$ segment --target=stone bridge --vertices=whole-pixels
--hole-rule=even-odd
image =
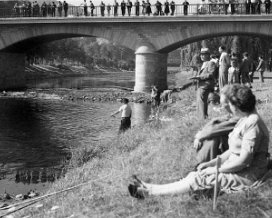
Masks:
[[[129,48],[135,51],[136,64],[135,69],[135,84],[134,91],[141,92],[150,90],[150,85],[156,84],[162,89],[167,89],[167,59],[168,53],[182,46],[201,40],[220,36],[233,35],[247,35],[272,37],[272,16],[266,15],[256,15],[252,16],[248,15],[215,15],[211,16],[193,15],[192,16],[166,17],[133,17],[103,18],[95,17],[41,18],[6,18],[0,19],[0,88],[3,89],[24,86],[24,73],[25,51],[41,43],[72,37],[96,37],[103,38],[115,43]]]

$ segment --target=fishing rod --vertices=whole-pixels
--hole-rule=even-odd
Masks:
[[[38,197],[34,198],[24,201],[13,204],[0,208],[0,210],[5,210],[17,207],[22,205],[25,205],[12,211],[8,211],[7,213],[0,215],[0,218],[4,217],[5,216],[15,212],[33,204],[37,203],[39,201],[52,196],[55,195],[78,188],[84,185],[91,184],[89,183],[95,182],[100,180],[105,179],[112,176],[112,174],[111,174],[104,177],[92,180],[87,181],[74,186],[68,188],[63,190],[58,191],[51,193]],[[114,177],[117,178],[117,177],[118,176]],[[26,205],[23,204],[28,204]]]

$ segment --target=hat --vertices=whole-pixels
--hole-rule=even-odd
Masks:
[[[200,54],[210,54],[210,52],[208,48],[201,48],[201,50]]]

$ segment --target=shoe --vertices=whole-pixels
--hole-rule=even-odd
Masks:
[[[136,175],[133,175],[132,177],[134,181],[132,182],[135,184],[129,184],[128,189],[131,196],[139,199],[143,199],[148,195],[148,191],[146,187],[139,178],[138,179]]]
[[[139,189],[138,191],[139,186],[131,184],[129,184],[128,189],[131,196],[136,198],[139,199],[144,199],[145,197],[143,193],[143,191],[142,193]]]

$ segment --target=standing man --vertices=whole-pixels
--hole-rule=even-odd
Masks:
[[[256,10],[258,14],[261,14],[261,10],[262,0],[257,0],[256,5]]]
[[[118,11],[119,3],[115,0],[114,5],[114,16],[118,16]]]
[[[251,68],[251,64],[248,58],[248,53],[246,52],[243,53],[243,57],[240,67],[240,81],[241,83],[249,86],[250,88],[251,86],[250,76],[249,73]]]
[[[258,0],[251,0],[251,14],[255,14],[255,9],[257,1]]]
[[[171,14],[173,16],[175,12],[175,2],[172,0],[170,4]]]
[[[265,65],[264,62],[263,57],[261,54],[259,57],[259,61],[258,65],[256,69],[257,72],[259,72],[259,80],[262,84],[264,81],[263,74],[265,69]]]
[[[129,16],[131,15],[131,10],[133,5],[131,1],[129,0],[127,2],[128,17]]]
[[[105,8],[105,5],[103,1],[102,0],[100,6],[101,16],[105,17],[104,16]]]
[[[91,16],[94,16],[93,10],[94,12],[95,7],[92,1],[90,1],[90,6],[91,12]]]
[[[183,5],[184,11],[184,15],[188,15],[188,10],[189,2],[186,0],[184,0]]]
[[[250,14],[251,2],[251,0],[246,0],[246,4],[245,2],[246,6],[246,14]]]
[[[65,0],[63,3],[64,13],[66,18],[68,14],[67,15],[68,11],[68,4]]]
[[[124,16],[125,15],[126,5],[125,1],[123,0],[121,3],[121,8],[122,16]]]
[[[131,119],[132,111],[130,106],[129,103],[128,105],[129,101],[127,98],[123,98],[120,102],[124,104],[119,108],[119,110],[110,115],[113,116],[114,116],[120,112],[121,112],[121,122],[119,130],[119,134],[120,133],[124,132],[130,128],[131,128]]]
[[[167,17],[170,11],[169,4],[168,0],[166,0],[166,2],[164,4],[164,12]]]
[[[138,16],[139,16],[140,4],[138,0],[136,0],[135,5],[135,15]]]
[[[219,89],[222,90],[222,89],[228,82],[228,69],[230,65],[230,58],[226,51],[226,47],[224,46],[220,46],[219,49],[219,53],[221,53],[221,55],[219,61],[219,80],[218,78],[219,85]]]
[[[87,4],[86,0],[84,0],[83,6],[84,8],[84,16],[87,16],[88,14],[87,10],[88,6],[87,8]]]
[[[197,80],[197,109],[202,119],[206,119],[208,116],[208,96],[210,92],[213,92],[214,86],[214,76],[216,69],[216,65],[214,61],[210,61],[210,52],[208,48],[202,48],[201,51],[200,55],[201,59],[203,62],[201,69],[198,73],[197,76],[190,78]]]
[[[57,6],[59,18],[60,17],[62,16],[62,12],[63,6],[61,2],[62,1],[59,1]]]
[[[271,2],[270,0],[266,0],[264,1],[265,5],[265,10],[266,14],[270,14],[270,10]]]

